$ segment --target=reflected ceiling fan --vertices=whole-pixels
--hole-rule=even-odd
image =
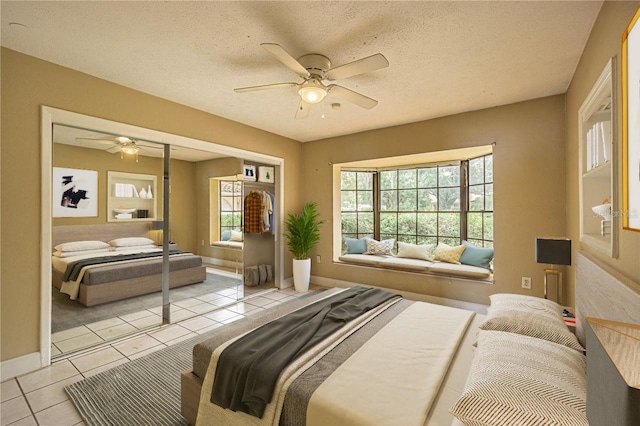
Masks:
[[[89,141],[94,144],[108,144],[112,146],[105,151],[112,153],[121,152],[121,158],[123,158],[125,154],[130,155],[136,155],[136,162],[138,162],[138,152],[141,150],[151,152],[149,149],[164,150],[164,147],[150,145],[142,143],[138,140],[123,136],[118,136],[111,139],[109,138],[76,138],[76,141]]]
[[[322,81],[327,80],[331,81],[345,78],[388,67],[390,62],[380,53],[333,68],[330,59],[320,54],[307,54],[295,59],[280,45],[272,43],[262,43],[262,47],[274,56],[282,63],[304,79],[301,83],[289,82],[239,88],[234,89],[236,93],[291,87],[297,87],[301,100],[295,116],[297,118],[307,118],[311,105],[321,102],[328,93],[366,109],[371,109],[377,105],[378,101],[339,85],[332,84],[326,85]]]

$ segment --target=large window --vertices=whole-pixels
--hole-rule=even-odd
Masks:
[[[348,171],[343,171],[341,175],[341,195],[342,231],[343,237],[359,238],[367,235],[374,236],[374,173],[370,172]]]
[[[407,168],[382,169],[367,171],[341,171],[341,212],[343,237],[361,237],[369,235],[381,240],[393,238],[400,241],[416,244],[435,244],[442,242],[452,245],[459,245],[463,239],[480,246],[491,247],[493,243],[493,189],[492,154],[468,160]]]
[[[242,225],[242,181],[232,181],[220,180],[219,185],[220,203],[219,201],[220,213],[220,235],[227,230],[240,230]]]

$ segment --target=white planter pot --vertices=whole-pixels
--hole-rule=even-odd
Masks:
[[[311,258],[305,259],[293,259],[293,277],[295,290],[298,292],[307,292],[309,288],[310,276],[311,262]]]

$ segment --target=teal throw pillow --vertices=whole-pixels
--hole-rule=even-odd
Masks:
[[[490,263],[494,256],[494,248],[484,248],[478,247],[468,242],[463,240],[462,242],[466,247],[460,258],[460,263],[468,265],[475,266],[490,270],[491,268]]]
[[[223,231],[221,238],[222,241],[229,241],[231,237],[231,232],[230,230],[227,230]]]
[[[366,246],[366,242],[364,238],[359,239],[349,238],[345,238],[345,243],[347,247],[346,254],[362,254],[366,251],[367,247]]]

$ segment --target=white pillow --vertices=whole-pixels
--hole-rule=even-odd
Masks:
[[[466,425],[500,426],[509,425],[557,425],[588,426],[586,411],[586,357],[578,352],[559,344],[527,336],[507,332],[493,331],[480,331],[478,335],[478,345],[465,390],[450,412]]]
[[[64,252],[83,251],[100,249],[109,248],[109,244],[105,242],[101,241],[87,240],[89,241],[80,241],[63,243],[58,245],[54,247],[55,251]]]
[[[365,239],[367,250],[362,254],[369,255],[392,255],[392,250],[394,245],[395,239],[391,239],[380,241],[365,237]]]
[[[239,241],[239,242],[243,241],[243,236],[242,232],[234,230],[231,230],[231,234],[230,241]]]
[[[161,249],[162,247],[163,246],[158,246],[154,244],[147,244],[149,245],[131,246],[125,246],[115,247],[114,246],[113,251],[129,251],[140,250],[157,249]]]
[[[494,330],[514,333],[546,340],[566,346],[580,352],[584,350],[573,333],[565,325],[562,314],[563,308],[557,303],[547,299],[525,295],[500,293],[489,296],[491,301],[486,320],[479,326],[483,330]]]
[[[419,259],[424,260],[433,260],[431,253],[434,245],[430,244],[424,245],[419,245],[402,242],[398,241],[398,252],[396,257],[405,258]]]
[[[154,244],[154,241],[148,238],[142,237],[124,237],[116,239],[110,241],[109,244],[114,247],[130,247]]]
[[[82,255],[94,254],[99,253],[107,253],[111,251],[109,248],[104,248],[102,249],[89,250],[77,251],[69,252],[57,251],[53,253],[53,256],[60,258],[64,258]]]

